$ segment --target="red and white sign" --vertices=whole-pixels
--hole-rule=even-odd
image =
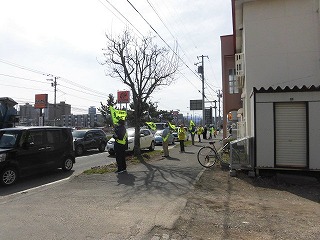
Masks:
[[[117,94],[117,102],[120,103],[129,103],[130,101],[130,92],[128,91],[118,91]]]
[[[47,107],[48,101],[48,94],[36,94],[35,97],[35,103],[34,107],[37,109],[42,109]]]

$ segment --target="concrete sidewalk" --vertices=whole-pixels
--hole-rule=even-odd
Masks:
[[[65,183],[40,189],[7,199],[3,199],[1,203],[0,220],[0,239],[17,239],[21,240],[42,239],[143,239],[154,227],[171,228],[179,216],[187,201],[186,196],[193,188],[194,184],[204,170],[197,161],[197,152],[201,146],[206,145],[208,140],[201,143],[196,142],[195,146],[186,146],[186,153],[179,153],[179,144],[174,148],[170,150],[170,158],[165,158],[128,166],[128,173],[122,174],[111,173],[100,175],[86,175],[82,174]]]

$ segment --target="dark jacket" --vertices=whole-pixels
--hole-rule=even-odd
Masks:
[[[126,144],[124,145],[117,142],[117,140],[123,140],[126,134],[126,129],[124,125],[119,125],[115,128],[115,132],[113,136],[115,140],[114,150],[116,151],[120,148],[122,151],[124,147],[126,149],[127,149],[127,145],[128,141],[127,140],[127,136],[126,139]]]

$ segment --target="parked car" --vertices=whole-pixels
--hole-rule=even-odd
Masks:
[[[172,135],[174,136],[174,140],[175,142],[180,140],[178,138],[178,133],[177,132],[173,132]]]
[[[107,144],[108,140],[106,135],[104,131],[100,129],[83,129],[79,130],[75,130],[72,132],[74,143],[74,147],[76,155],[77,156],[81,156],[86,150],[97,149],[101,152],[105,151],[105,148]]]
[[[71,129],[62,127],[17,127],[15,128],[5,128],[0,130],[0,184],[5,185],[10,185],[15,183],[19,177],[33,174],[37,172],[43,171],[54,168],[61,168],[65,171],[69,171],[72,169],[75,162],[75,158],[73,146]]]
[[[159,130],[154,134],[155,140],[155,144],[158,145],[162,145],[163,142],[162,135],[163,130]],[[171,132],[168,139],[168,141],[169,145],[173,145],[175,142],[175,138],[173,134]]]
[[[162,122],[164,123],[155,123],[156,127],[156,131],[165,129],[165,127],[166,123]]]
[[[140,148],[143,149],[147,149],[147,148],[151,151],[153,151],[155,148],[155,141],[153,133],[148,129],[144,128],[142,129],[140,129]],[[135,129],[133,128],[129,128],[127,129],[128,139],[128,147],[127,151],[133,151],[134,149],[134,141]],[[116,139],[112,138],[108,141],[107,146],[107,150],[111,156],[115,154],[114,149],[114,144],[115,140]]]

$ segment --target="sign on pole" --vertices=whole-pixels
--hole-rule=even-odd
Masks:
[[[130,101],[130,92],[128,91],[118,91],[117,94],[117,102],[120,103],[129,103]]]
[[[190,110],[202,110],[202,100],[190,100]]]
[[[35,97],[35,103],[34,108],[38,109],[42,109],[47,107],[48,101],[48,94],[36,94]]]

